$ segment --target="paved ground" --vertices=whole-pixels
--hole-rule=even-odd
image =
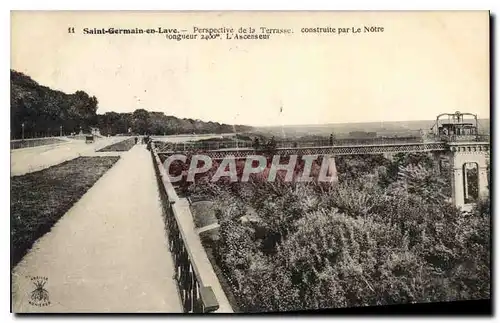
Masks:
[[[176,285],[173,279],[173,262],[166,243],[160,203],[152,161],[144,145],[138,145],[122,155],[121,159],[74,205],[48,233],[36,242],[33,248],[14,269],[12,275],[12,305],[15,312],[181,312],[181,307]],[[47,277],[45,288],[49,295],[50,305],[41,307],[28,304],[35,286],[29,279],[34,276]]]
[[[43,169],[80,156],[85,156],[96,155],[95,149],[96,150],[113,143],[127,138],[129,137],[111,137],[107,138],[98,138],[95,143],[90,144],[86,144],[84,140],[68,140],[67,142],[59,144],[11,150],[11,176],[16,176]]]

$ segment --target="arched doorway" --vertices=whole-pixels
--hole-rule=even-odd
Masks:
[[[479,195],[479,170],[478,163],[474,162],[467,162],[469,163],[464,163],[463,167],[463,171],[464,199],[465,204],[476,203],[478,199]]]

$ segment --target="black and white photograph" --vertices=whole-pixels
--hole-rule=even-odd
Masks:
[[[11,11],[10,110],[10,260],[12,313],[96,313],[217,314],[414,313],[492,313],[491,147],[490,38],[492,18],[488,11],[18,11]]]

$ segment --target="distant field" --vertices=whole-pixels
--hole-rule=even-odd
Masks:
[[[61,143],[65,142],[66,141],[56,138],[42,138],[38,139],[33,139],[21,140],[11,141],[10,146],[10,150],[16,149],[32,147]]]
[[[420,129],[425,130],[429,130],[434,124],[436,120],[422,120],[418,121],[384,122],[352,123],[313,125],[272,126],[268,127],[255,127],[254,132],[258,134],[271,135],[278,137],[285,137],[320,136],[328,136],[333,132],[338,138],[346,136],[351,132],[361,131],[366,132],[376,132],[381,135],[395,135],[402,136],[418,134]],[[490,134],[489,119],[478,119],[480,133]]]
[[[131,149],[135,144],[135,140],[134,138],[130,138],[110,145],[98,150],[98,152],[104,152],[123,151],[127,151]]]
[[[15,266],[32,246],[35,241],[49,231],[52,227],[85,193],[100,177],[118,161],[119,157],[105,156],[107,157],[80,157],[46,169],[20,176],[11,177],[11,267]]]

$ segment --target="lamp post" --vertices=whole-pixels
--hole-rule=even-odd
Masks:
[[[23,121],[22,126],[22,140],[24,140],[24,130],[25,124]]]
[[[62,130],[63,126],[61,124],[60,129],[60,137],[62,137]]]

